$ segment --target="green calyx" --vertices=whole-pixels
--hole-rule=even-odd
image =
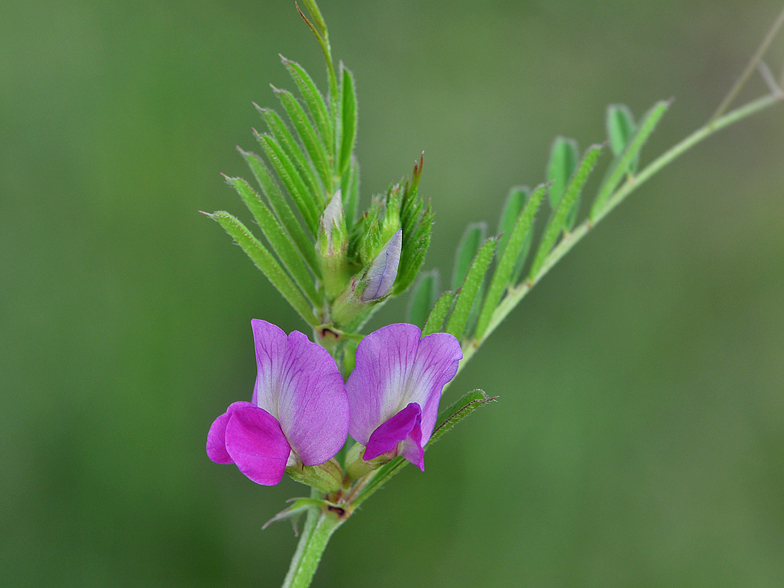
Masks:
[[[363,458],[366,447],[360,443],[356,443],[348,452],[346,458],[346,474],[348,479],[352,481],[362,478],[390,461],[392,457],[385,455],[378,456],[372,460],[366,461]]]
[[[305,466],[300,463],[287,467],[286,472],[292,479],[312,487],[324,494],[328,494],[336,491],[341,487],[343,478],[343,472],[340,466],[336,460],[333,458],[322,464],[314,466]]]

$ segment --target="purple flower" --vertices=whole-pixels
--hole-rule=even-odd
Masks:
[[[213,462],[225,464],[235,463],[242,473],[258,484],[275,485],[280,481],[287,467],[301,463],[308,467],[326,462],[341,449],[346,439],[349,421],[349,407],[343,380],[333,359],[325,349],[309,341],[304,334],[294,330],[288,337],[280,328],[265,321],[253,319],[252,324],[255,344],[258,373],[251,402],[234,402],[211,426],[207,441],[207,455]]]
[[[444,333],[435,333],[422,338],[418,327],[408,324],[392,324],[370,334],[359,344],[356,354],[356,366],[346,385],[351,412],[349,433],[358,442],[366,446],[363,458],[366,462],[383,454],[391,458],[400,455],[424,471],[423,448],[430,438],[436,421],[439,402],[444,385],[455,376],[462,353],[460,345],[454,336]]]

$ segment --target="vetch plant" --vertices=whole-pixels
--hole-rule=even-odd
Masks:
[[[784,21],[783,10],[739,80],[706,124],[640,170],[642,148],[671,104],[660,100],[637,120],[625,105],[610,105],[606,115],[607,139],[580,152],[575,140],[559,137],[552,144],[545,182],[533,189],[512,188],[499,220],[497,234],[488,238],[484,222],[469,225],[457,249],[450,288],[442,292],[438,270],[420,274],[430,242],[433,213],[418,191],[424,160],[420,155],[411,177],[393,185],[360,213],[359,166],[354,150],[358,122],[354,75],[341,63],[333,62],[326,23],[314,0],[302,0],[309,14],[299,13],[315,35],[326,60],[328,89],[325,94],[298,63],[282,58],[299,94],[275,88],[286,118],[271,109],[257,107],[268,130],[256,134],[261,154],[241,150],[259,188],[240,178],[226,178],[242,198],[260,228],[263,240],[232,214],[222,211],[208,215],[226,230],[312,330],[313,342],[297,330],[288,335],[266,320],[252,320],[258,373],[250,401],[235,401],[209,428],[206,454],[217,463],[234,464],[251,480],[262,485],[276,485],[285,474],[311,488],[309,496],[297,498],[269,522],[306,515],[305,525],[283,587],[308,587],[332,533],[352,516],[360,505],[410,462],[424,471],[424,451],[465,417],[496,399],[476,389],[439,413],[442,392],[493,331],[552,266],[635,189],[685,151],[722,128],[784,100],[784,91],[760,59]],[[382,304],[412,287],[407,322],[388,325],[363,336],[363,326]],[[728,108],[756,67],[770,88],[769,93],[727,113]],[[610,162],[584,217],[580,217],[584,185],[603,154]]]

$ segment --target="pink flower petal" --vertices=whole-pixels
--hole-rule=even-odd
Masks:
[[[459,363],[463,356],[459,341],[453,336],[446,333],[434,333],[421,339],[417,350],[417,354],[409,376],[410,384],[407,395],[402,398],[400,402],[418,402],[422,408],[422,446],[426,445],[429,440],[437,420],[439,402],[444,386],[454,378],[459,367]]]
[[[209,459],[216,463],[223,464],[232,464],[233,460],[226,450],[225,443],[225,435],[226,427],[230,418],[231,405],[226,413],[219,416],[213,423],[208,434],[206,449]],[[250,405],[250,403],[241,403],[243,404]]]
[[[311,466],[326,462],[341,449],[348,435],[349,409],[344,383],[334,360],[325,349],[309,341],[304,334],[294,331],[288,337],[280,328],[265,321],[253,319],[252,323],[258,372],[251,402],[235,402],[213,424],[208,435],[207,452],[210,459],[219,463],[235,463],[244,474],[259,484],[271,485],[280,482],[292,449],[304,465]]]
[[[435,333],[420,339],[421,332],[416,326],[407,324],[394,324],[382,328],[364,338],[358,347],[356,357],[356,366],[346,385],[351,411],[349,432],[354,439],[367,446],[370,435],[383,423],[394,416],[410,403],[417,403],[422,409],[422,447],[429,440],[436,421],[439,401],[444,385],[455,376],[462,354],[459,343],[454,336],[444,333]]]
[[[304,334],[294,331],[288,336],[288,347],[281,372],[278,400],[278,417],[283,431],[297,455],[306,466],[318,465],[330,459],[342,448],[348,435],[349,409],[344,383],[334,360],[325,349],[309,341]]]
[[[257,377],[253,392],[252,403],[268,412],[278,419],[278,396],[282,367],[288,346],[286,333],[275,325],[263,320],[253,319],[251,323],[254,337],[257,365]]]
[[[399,455],[417,467],[424,472],[424,450],[421,442],[422,436],[421,426],[418,423],[406,439],[400,442],[399,447]]]
[[[225,429],[226,451],[242,473],[256,483],[264,485],[274,485],[280,482],[284,473],[291,448],[283,433],[277,420],[266,411],[250,404],[237,402],[230,406],[227,412],[230,417]]]
[[[288,337],[280,328],[265,321],[254,319],[252,323],[256,352],[258,373],[252,401],[277,419],[291,447],[306,466],[322,464],[336,454],[344,444],[348,434],[349,409],[344,384],[334,360],[325,349],[309,341],[305,335],[297,331],[292,332]]]
[[[405,407],[400,401],[408,381],[408,366],[413,364],[421,333],[415,325],[397,324],[387,326],[372,333],[365,337],[358,347],[355,362],[355,368],[347,381],[346,388],[351,409],[349,433],[357,442],[367,445],[370,435],[384,422]]]

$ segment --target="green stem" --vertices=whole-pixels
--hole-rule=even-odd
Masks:
[[[284,582],[282,588],[306,588],[310,585],[323,553],[332,534],[346,520],[335,513],[313,507],[308,510],[307,518],[304,529]]]
[[[303,0],[311,15],[315,21],[315,24],[308,19],[301,10],[297,9],[318,40],[325,58],[328,74],[330,110],[334,120],[338,120],[338,93],[339,91],[337,77],[331,52],[331,46],[329,41],[328,30],[326,23],[315,0]]]
[[[777,94],[770,94],[747,104],[709,122],[660,156],[638,174],[630,178],[612,194],[605,205],[596,215],[592,222],[589,218],[565,236],[548,255],[538,273],[530,279],[510,289],[507,296],[499,305],[493,314],[484,336],[480,339],[467,342],[463,350],[464,357],[460,363],[459,370],[463,367],[487,338],[515,307],[538,281],[578,242],[604,217],[638,187],[679,156],[700,142],[719,130],[773,105],[783,100],[784,96]]]
[[[632,177],[610,197],[607,204],[597,215],[594,220],[594,224],[606,215],[636,188],[679,156],[700,142],[719,130],[773,105],[783,99],[782,95],[769,94],[734,110],[719,118],[711,121],[690,135],[656,159],[637,175]]]

